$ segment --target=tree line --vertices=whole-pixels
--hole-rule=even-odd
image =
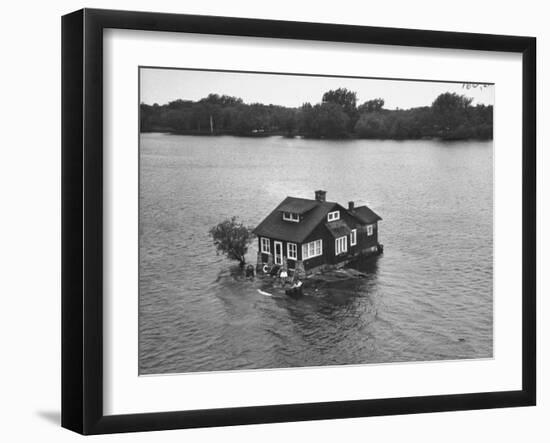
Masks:
[[[385,101],[378,97],[358,105],[356,93],[345,88],[325,92],[318,104],[304,103],[301,107],[295,108],[257,103],[247,104],[240,98],[225,95],[211,94],[199,101],[176,100],[164,105],[140,104],[140,132],[168,132],[201,135],[215,135],[228,134],[242,136],[284,135],[289,137],[298,136],[313,138],[340,139],[344,138],[397,139],[439,138],[447,140],[476,139],[493,139],[493,105],[472,105],[472,98],[459,94],[447,92],[439,95],[431,105],[404,110],[400,109],[390,110],[384,108]]]

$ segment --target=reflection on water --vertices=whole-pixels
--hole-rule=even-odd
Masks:
[[[320,141],[277,138],[247,139],[228,137],[198,137],[142,134],[140,150],[140,374],[263,368],[268,368],[492,357],[492,142],[443,143],[432,141]],[[305,286],[304,297],[292,298],[266,278],[244,279],[237,265],[216,254],[207,233],[209,227],[234,214],[253,227],[287,195],[309,197],[318,188],[328,189],[328,199],[344,203],[351,199],[369,205],[383,217],[379,235],[386,248],[382,256],[354,264],[367,277]],[[255,263],[255,244],[248,253],[248,261]]]

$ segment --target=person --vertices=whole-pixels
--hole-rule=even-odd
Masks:
[[[302,294],[302,288],[303,282],[297,279],[290,287],[291,288],[286,289],[285,292],[287,295],[294,296],[301,296]]]
[[[245,274],[246,278],[253,278],[254,276],[254,266],[250,264],[246,266]]]

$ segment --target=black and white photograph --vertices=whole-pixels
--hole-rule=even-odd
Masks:
[[[139,375],[293,368],[474,359],[493,358],[493,144],[494,84],[410,79],[335,77],[328,75],[221,71],[164,67],[139,67]]]
[[[190,2],[32,0],[6,3],[3,13],[2,123],[2,311],[1,442],[76,443],[89,436],[96,443],[294,443],[334,443],[344,439],[394,443],[548,443],[550,384],[540,380],[550,369],[550,323],[545,318],[550,290],[550,216],[550,157],[542,140],[550,140],[550,88],[542,84],[550,75],[550,29],[544,3],[527,0],[518,4],[465,0],[452,7],[435,0],[376,2],[253,1],[249,0]]]

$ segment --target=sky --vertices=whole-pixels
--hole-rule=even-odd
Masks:
[[[494,85],[468,88],[462,83],[433,82],[404,80],[359,78],[347,78],[248,73],[240,72],[200,71],[177,69],[151,68],[140,68],[140,102],[152,105],[157,102],[160,106],[176,99],[197,101],[211,93],[241,97],[245,103],[256,103],[280,105],[288,107],[298,107],[307,102],[314,104],[320,102],[325,91],[341,87],[357,92],[358,105],[373,98],[384,98],[386,109],[406,109],[422,106],[429,106],[439,94],[446,92],[454,92],[473,98],[473,104],[494,104]]]

